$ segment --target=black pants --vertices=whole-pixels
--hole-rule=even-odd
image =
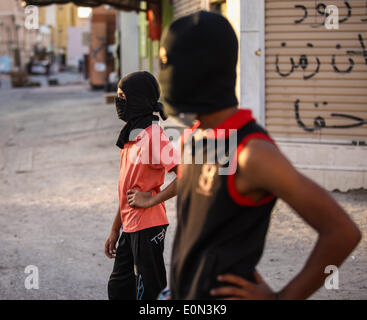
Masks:
[[[141,230],[133,233],[128,233],[122,232],[120,237],[115,259],[113,270],[108,283],[108,296],[110,300],[148,300],[157,299],[159,293],[167,286],[166,273],[163,256],[165,235],[168,225],[164,225]]]

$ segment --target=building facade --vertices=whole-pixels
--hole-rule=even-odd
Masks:
[[[35,44],[37,43],[39,34],[38,30],[30,30],[25,27],[25,22],[26,16],[24,7],[22,6],[22,2],[18,0],[2,0],[0,3],[0,57],[7,57],[11,62],[10,68],[13,70],[19,70],[24,69],[26,64],[33,54]]]
[[[115,72],[114,47],[115,43],[116,21],[116,10],[106,6],[100,6],[92,9],[90,40],[88,69],[89,67],[89,80],[92,88],[103,88],[108,82],[110,73]]]
[[[173,9],[174,1],[168,0],[161,0],[158,4],[150,5],[145,1],[141,1],[140,8],[143,10],[139,12],[131,11],[119,11],[118,19],[119,23],[121,65],[120,72],[122,76],[137,70],[145,70],[157,75],[159,68],[159,50],[161,34],[164,30],[172,21],[174,17]]]
[[[39,17],[41,40],[40,45],[45,48],[48,54],[55,58],[58,65],[62,65],[70,67],[78,68],[80,62],[89,51],[90,19],[90,14],[86,16],[80,16],[79,9],[81,8],[72,3],[67,4],[55,4],[39,7]]]
[[[278,143],[280,147],[298,169],[329,190],[346,191],[350,189],[367,188],[367,53],[365,47],[367,36],[367,5],[365,1],[354,0],[344,1],[322,1],[228,0],[227,5],[227,13],[237,32],[240,40],[240,59],[238,69],[238,94],[241,102],[241,106],[252,109],[258,121],[262,123]]]

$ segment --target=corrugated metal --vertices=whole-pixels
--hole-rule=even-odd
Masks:
[[[367,141],[367,1],[357,0],[343,1],[335,0],[317,1],[311,0],[285,1],[265,0],[265,39],[266,57],[265,61],[266,79],[266,127],[274,137],[311,139],[320,140]],[[325,19],[324,8],[329,5],[336,5],[339,10],[339,30],[328,30],[323,23]]]
[[[174,19],[176,19],[182,16],[190,14],[198,11],[201,9],[202,1],[203,0],[174,0],[173,3],[173,15]]]

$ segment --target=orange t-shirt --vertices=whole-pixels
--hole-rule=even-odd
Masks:
[[[170,171],[178,164],[179,156],[176,150],[163,130],[158,124],[153,123],[151,126],[141,131],[135,139],[125,144],[123,149],[119,150],[121,154],[120,173],[118,187],[121,219],[123,231],[129,233],[156,226],[168,224],[166,213],[164,202],[150,208],[131,208],[127,202],[127,190],[134,189],[144,191],[152,191],[153,195],[160,192],[160,187],[164,183],[165,171]]]

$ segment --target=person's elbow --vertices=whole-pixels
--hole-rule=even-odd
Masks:
[[[342,240],[345,245],[349,247],[351,251],[356,247],[361,240],[362,238],[362,234],[360,230],[356,225],[354,222],[350,221],[350,223],[349,224],[344,226],[342,234]]]
[[[342,250],[342,247],[345,252],[352,252],[361,240],[362,235],[360,230],[353,220],[348,216],[346,212],[341,211],[342,214],[337,218],[330,220],[327,229],[320,230],[320,236],[328,238],[333,243]]]
[[[354,243],[354,246],[357,246],[359,242],[360,242],[362,238],[362,234],[359,228],[355,225],[352,231],[350,233],[350,241]]]

